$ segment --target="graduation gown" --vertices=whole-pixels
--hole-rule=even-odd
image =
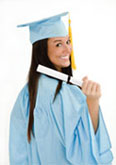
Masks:
[[[59,93],[56,98],[55,103],[53,100],[55,92],[58,82],[58,80],[49,77],[43,74],[41,74],[38,85],[36,102],[34,110],[34,120],[33,129],[35,137],[31,136],[31,141],[29,145],[27,138],[27,132],[29,116],[29,98],[28,85],[26,84],[21,90],[17,98],[12,110],[10,118],[10,128],[9,145],[9,149],[10,165],[105,165],[111,165],[113,158],[111,150],[111,144],[107,129],[106,128],[101,109],[99,105],[99,121],[98,128],[96,134],[95,133],[93,127],[91,118],[89,113],[85,95],[82,92],[77,86],[68,84],[65,82],[62,83],[62,87]]]

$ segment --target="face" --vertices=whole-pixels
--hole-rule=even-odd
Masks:
[[[48,56],[50,60],[59,72],[60,70],[61,72],[61,68],[68,67],[70,64],[70,60],[69,60],[72,48],[70,41],[70,40],[69,36],[65,36],[67,37],[56,37],[48,39]]]

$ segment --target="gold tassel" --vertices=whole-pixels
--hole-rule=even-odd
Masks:
[[[70,12],[69,15],[69,35],[71,42],[72,47],[71,56],[71,65],[72,69],[76,70],[76,66],[74,56],[73,47],[72,36],[72,32],[71,25]]]

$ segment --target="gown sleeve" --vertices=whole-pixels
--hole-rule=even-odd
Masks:
[[[91,118],[89,112],[88,114],[88,118],[91,136],[92,144],[93,152],[95,156],[96,160],[102,164],[104,164],[111,165],[113,158],[112,152],[111,151],[111,147],[112,147],[109,135],[105,124],[101,108],[100,104],[99,106],[99,119],[97,131],[96,134],[94,131]],[[86,103],[87,111],[88,109],[87,105]]]
[[[53,164],[56,165],[62,164],[60,165],[111,165],[112,159],[113,161],[113,156],[111,150],[111,145],[110,140],[101,111],[101,107],[99,105],[99,126],[95,135],[92,123],[89,113],[88,108],[86,101],[86,97],[79,88],[73,85],[70,85],[64,82],[62,83],[62,87],[56,97],[55,101],[53,102],[55,88],[57,83],[51,79],[44,77],[40,84],[39,92],[38,92],[34,114],[34,129],[35,137],[40,158],[42,164],[49,165]]]
[[[56,117],[56,120],[58,124],[60,120],[60,119],[57,114],[55,115],[55,113],[59,110],[63,111],[62,112],[63,118],[63,129],[59,132],[63,132],[62,138],[63,136],[66,152],[66,157],[69,162],[75,165],[75,164],[84,165],[82,164],[91,165],[103,165],[103,164],[107,165],[111,165],[112,159],[113,161],[113,156],[111,150],[110,151],[111,145],[110,139],[105,125],[105,124],[101,110],[101,108],[99,105],[99,125],[96,133],[95,135],[91,119],[89,114],[88,107],[86,101],[86,96],[82,94],[82,92],[75,86],[73,86],[63,83],[62,89],[59,94],[56,100],[52,105],[51,103],[52,112],[53,112]]]
[[[9,144],[9,153],[10,165],[29,165],[28,161],[27,146],[26,142],[27,140],[26,122],[24,113],[25,107],[26,101],[27,103],[27,98],[25,94],[24,96],[24,90],[22,90],[19,94],[16,100],[11,113],[10,117],[10,121]]]

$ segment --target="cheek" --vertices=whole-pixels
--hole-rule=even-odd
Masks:
[[[58,60],[60,55],[61,55],[61,50],[59,50],[55,48],[50,48],[52,49],[48,49],[48,56],[51,62],[52,61],[53,62]]]
[[[59,61],[59,57],[55,54],[51,54],[49,57],[50,61],[54,64],[57,64]]]
[[[52,61],[53,55],[53,50],[48,48],[48,57],[50,61]]]
[[[54,63],[55,59],[54,60],[54,55],[52,51],[48,51],[48,57],[51,62]]]

